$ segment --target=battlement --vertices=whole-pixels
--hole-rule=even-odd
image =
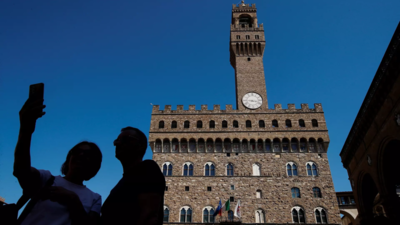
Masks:
[[[230,113],[234,114],[239,113],[243,113],[245,112],[233,109],[232,105],[227,105],[223,111],[219,105],[213,105],[213,109],[208,109],[208,105],[201,105],[201,109],[197,110],[195,105],[189,105],[189,110],[184,110],[184,105],[177,105],[176,110],[172,110],[171,105],[165,105],[164,110],[160,110],[160,105],[154,105],[152,110],[152,114],[203,114],[226,113]],[[253,110],[249,112],[246,111],[246,113],[304,113],[308,113],[323,112],[322,105],[321,103],[315,103],[313,108],[309,108],[309,104],[301,104],[301,108],[296,108],[294,104],[288,104],[286,109],[282,109],[282,104],[275,104],[273,109],[269,109],[263,110],[261,109]]]
[[[231,31],[264,31],[264,29],[263,24],[259,24],[255,27],[249,27],[248,23],[247,25],[246,23],[244,27],[238,24],[231,24]]]
[[[256,5],[254,4],[244,4],[243,2],[240,4],[233,4],[232,11],[235,12],[252,11],[256,11]]]

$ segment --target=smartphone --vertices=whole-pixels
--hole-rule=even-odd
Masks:
[[[31,99],[33,101],[40,100],[44,99],[44,83],[36,83],[38,84],[34,84],[30,85],[29,94],[29,99]]]

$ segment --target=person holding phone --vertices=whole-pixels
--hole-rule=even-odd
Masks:
[[[99,148],[96,144],[84,141],[77,144],[67,154],[66,160],[62,166],[61,171],[64,176],[53,176],[48,170],[39,170],[31,166],[30,153],[30,147],[32,135],[35,129],[37,119],[45,115],[43,101],[43,83],[41,86],[31,87],[30,96],[23,106],[19,113],[20,119],[20,128],[18,140],[15,151],[14,168],[13,174],[17,178],[24,193],[36,201],[33,207],[25,207],[31,208],[29,212],[23,212],[24,218],[18,222],[23,225],[46,224],[80,225],[99,224],[101,205],[101,196],[86,187],[82,182],[89,180],[95,176],[101,167],[102,158],[102,154]]]

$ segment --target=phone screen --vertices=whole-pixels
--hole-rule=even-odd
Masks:
[[[44,83],[37,83],[39,84],[34,84],[30,85],[29,95],[29,99],[31,99],[33,101],[40,100],[44,98]]]

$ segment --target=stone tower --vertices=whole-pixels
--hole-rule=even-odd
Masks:
[[[255,4],[251,5],[245,4],[243,0],[239,6],[234,5],[232,11],[232,17],[230,41],[230,57],[231,64],[235,70],[236,92],[236,105],[238,110],[255,109],[254,103],[261,104],[260,109],[268,109],[268,105],[263,63],[263,58],[265,43],[263,24],[257,24],[257,10]],[[244,102],[248,103],[247,108]],[[250,94],[249,95],[245,97],[246,94]]]
[[[262,57],[264,51],[265,39],[262,25],[257,25],[256,6],[243,3],[239,5],[233,5],[230,43],[231,63],[235,70],[237,103],[237,108],[233,109],[232,105],[226,105],[225,109],[221,109],[220,105],[214,105],[211,110],[204,104],[199,111],[193,104],[186,111],[181,104],[174,109],[167,104],[162,111],[158,105],[153,106],[150,129],[149,142],[153,152],[153,160],[157,162],[166,177],[167,187],[164,200],[164,222],[169,224],[180,223],[208,223],[239,220],[243,223],[320,223],[338,224],[340,220],[338,207],[327,156],[329,144],[329,136],[321,104],[314,104],[314,108],[309,108],[308,104],[301,104],[301,108],[296,108],[294,104],[288,104],[286,110],[279,103],[272,109],[268,108]],[[232,209],[221,216],[212,217],[220,200],[224,203],[229,199]],[[241,203],[241,219],[234,217],[233,211],[239,199]]]

